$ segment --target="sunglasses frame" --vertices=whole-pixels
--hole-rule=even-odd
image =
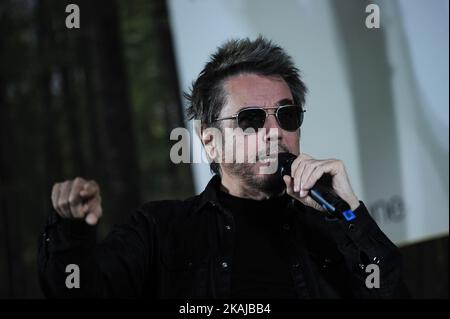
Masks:
[[[264,125],[266,121],[268,116],[271,115],[275,116],[276,119],[278,124],[283,130],[290,131],[294,131],[301,127],[303,123],[303,117],[299,127],[294,130],[288,130],[284,129],[280,123],[278,116],[278,111],[283,108],[288,107],[294,106],[298,108],[300,108],[300,112],[305,113],[306,111],[307,110],[298,105],[292,104],[286,104],[288,105],[284,105],[272,107],[250,107],[244,108],[240,110],[235,114],[231,116],[227,117],[220,118],[213,120],[213,122],[233,119],[237,121],[238,126],[239,128],[239,123],[238,119],[241,112],[255,109],[264,111],[266,115],[263,125]],[[275,113],[270,113],[267,111],[271,109],[276,109]]]

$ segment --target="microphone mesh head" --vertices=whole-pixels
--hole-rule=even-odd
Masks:
[[[278,154],[278,175],[279,173],[282,178],[285,175],[291,176],[291,167],[292,163],[296,158],[296,156],[290,153],[286,152],[283,152]]]

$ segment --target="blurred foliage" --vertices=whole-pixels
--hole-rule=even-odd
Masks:
[[[135,127],[139,131],[137,135],[138,149],[144,151],[140,158],[140,167],[145,177],[140,180],[143,193],[146,199],[170,198],[189,195],[192,191],[192,178],[188,169],[180,169],[169,161],[170,145],[168,138],[171,130],[176,127],[182,126],[183,120],[181,109],[181,103],[177,97],[180,93],[177,82],[174,57],[172,52],[169,24],[164,1],[135,0],[137,1],[120,1],[120,9],[126,56],[133,106],[136,117]],[[175,186],[169,177],[173,174],[178,174],[177,181],[186,185]],[[181,194],[175,194],[166,190],[172,190],[174,186],[180,190]],[[155,171],[155,166],[161,168]]]

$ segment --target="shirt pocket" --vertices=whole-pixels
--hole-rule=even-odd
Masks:
[[[209,260],[208,256],[204,256],[188,254],[184,252],[172,252],[170,253],[164,253],[161,257],[161,261],[163,269],[160,280],[162,280],[165,291],[164,296],[168,298],[208,298],[207,292],[209,273],[208,264]]]
[[[199,254],[187,254],[186,252],[168,251],[162,253],[161,260],[162,265],[166,271],[174,272],[191,271],[202,267],[206,267],[208,262],[208,256]]]

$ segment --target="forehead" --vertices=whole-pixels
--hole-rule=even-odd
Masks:
[[[290,89],[286,82],[280,76],[268,76],[253,74],[241,74],[230,77],[224,81],[224,88],[228,97],[228,101],[222,111],[237,111],[242,108],[250,106],[273,106],[282,100],[290,99],[292,102],[293,98]]]

